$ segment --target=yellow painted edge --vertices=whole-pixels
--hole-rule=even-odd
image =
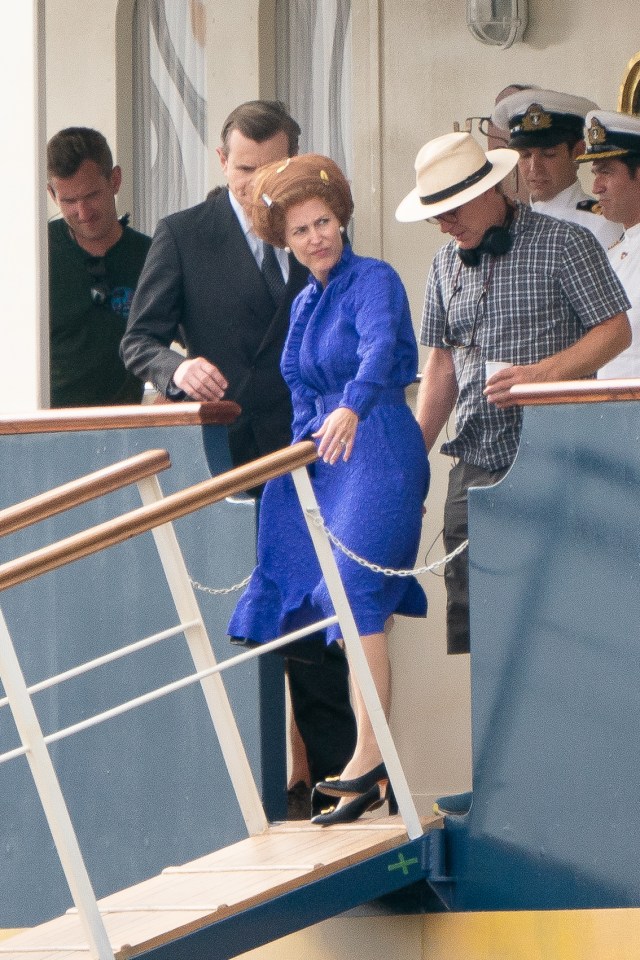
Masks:
[[[613,909],[562,911],[538,911],[438,914],[426,916],[423,922],[423,960],[529,960],[638,960],[640,938],[640,909]]]
[[[9,929],[0,929],[0,941],[7,939],[19,933],[23,932],[23,930],[18,928],[19,929],[13,929],[7,928]]]
[[[530,911],[436,914],[425,915],[422,919],[422,960],[637,960],[640,937],[640,908],[558,911]],[[0,941],[22,932],[17,929],[0,929]],[[420,918],[413,916],[405,918],[413,924]],[[358,918],[361,924],[366,923],[363,918]],[[398,922],[402,917],[393,917]]]

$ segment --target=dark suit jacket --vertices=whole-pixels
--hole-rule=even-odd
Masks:
[[[171,395],[172,376],[184,358],[169,347],[175,339],[183,342],[190,357],[203,356],[219,368],[229,383],[225,397],[237,401],[243,409],[239,420],[228,430],[233,464],[238,465],[289,444],[292,413],[289,392],[281,376],[279,366],[293,298],[307,282],[308,272],[290,255],[290,274],[283,303],[276,309],[229,200],[228,189],[221,189],[197,206],[169,216],[159,223],[135,294],[121,351],[126,366],[141,379],[151,381],[165,395]]]

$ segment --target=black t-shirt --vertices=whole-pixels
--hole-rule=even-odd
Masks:
[[[126,370],[119,356],[119,346],[126,327],[130,303],[151,242],[149,237],[125,226],[121,238],[107,252],[103,258],[92,257],[73,240],[63,218],[49,222],[50,373],[51,407],[93,406],[141,402],[144,384]],[[94,302],[92,287],[103,294],[104,303]]]

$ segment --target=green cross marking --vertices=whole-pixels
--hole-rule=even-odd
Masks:
[[[418,858],[416,857],[410,859],[406,859],[401,851],[398,855],[398,863],[388,864],[388,872],[399,869],[403,871],[404,876],[407,876],[409,872],[409,867],[418,864]]]

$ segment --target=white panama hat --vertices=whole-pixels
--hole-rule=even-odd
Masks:
[[[468,133],[450,133],[434,139],[424,145],[418,153],[414,166],[416,171],[416,187],[402,200],[396,211],[396,219],[401,222],[416,222],[448,212],[479,196],[504,179],[518,163],[519,155],[517,151],[505,148],[484,151],[474,138]]]

